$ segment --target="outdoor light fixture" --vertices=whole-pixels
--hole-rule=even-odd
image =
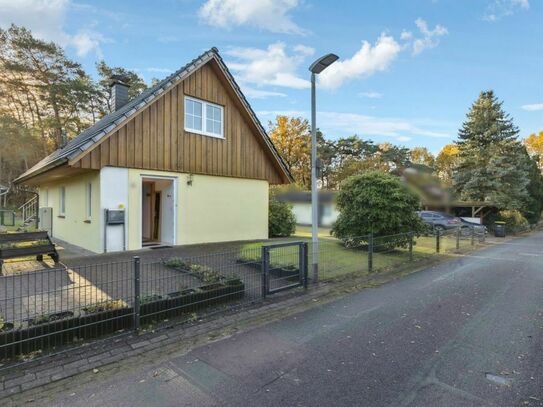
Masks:
[[[319,74],[340,58],[337,55],[330,53],[319,58],[310,65],[309,70],[311,73],[311,145],[311,191],[312,213],[312,275],[314,283],[318,281],[318,204],[317,181],[317,153],[316,122],[316,75]]]
[[[314,74],[319,74],[329,66],[340,58],[336,55],[331,53],[320,58],[313,62],[313,63],[309,68],[310,71]]]

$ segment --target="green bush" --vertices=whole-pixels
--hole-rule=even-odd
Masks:
[[[414,232],[416,236],[425,230],[424,224],[416,212],[420,204],[418,196],[413,192],[395,176],[377,171],[371,171],[361,174],[352,176],[345,180],[340,187],[336,204],[340,213],[332,229],[332,234],[349,246],[360,246],[366,243],[368,234],[373,233],[374,236],[396,236],[388,238],[380,238],[376,246],[377,250],[385,248],[400,247],[406,247],[410,238],[406,235],[397,235],[408,232]]]
[[[287,237],[293,234],[296,229],[296,219],[294,214],[293,214],[291,205],[285,202],[281,202],[274,199],[270,199],[269,204],[269,237]]]
[[[180,269],[188,269],[191,265],[186,261],[180,257],[173,257],[168,259],[163,263],[168,267],[170,267]]]
[[[223,281],[225,277],[218,272],[214,270],[207,266],[196,264],[192,264],[189,268],[190,272],[198,277],[203,283],[208,284],[218,283]]]
[[[502,210],[498,212],[496,220],[506,222],[506,232],[509,231],[513,233],[519,232],[525,230],[529,229],[529,223],[525,217],[517,210]]]

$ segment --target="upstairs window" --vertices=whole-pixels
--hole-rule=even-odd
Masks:
[[[223,107],[212,103],[189,97],[185,97],[185,130],[191,132],[213,137],[224,138],[223,125]]]

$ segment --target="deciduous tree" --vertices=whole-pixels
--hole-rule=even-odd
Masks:
[[[536,161],[539,169],[543,172],[543,130],[537,134],[535,132],[522,141],[526,147],[528,152]]]
[[[277,116],[275,123],[269,122],[269,135],[274,144],[293,176],[296,182],[305,188],[310,188],[311,172],[310,150],[311,140],[310,127],[307,120],[297,117]]]

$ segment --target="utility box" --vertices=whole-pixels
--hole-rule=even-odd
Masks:
[[[53,221],[53,208],[49,207],[40,207],[39,210],[38,216],[39,226],[40,230],[47,231],[50,237],[51,235],[52,237]]]
[[[126,250],[126,242],[125,211],[124,209],[105,209],[104,241],[104,252],[117,252]]]

